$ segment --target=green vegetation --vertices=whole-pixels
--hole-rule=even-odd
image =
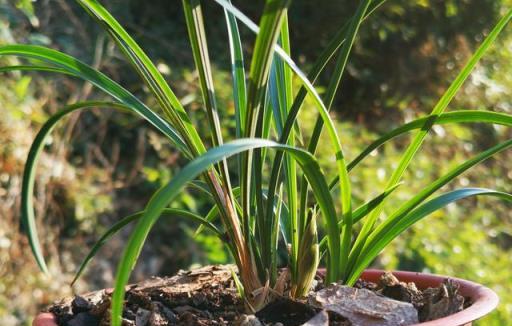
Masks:
[[[355,141],[370,138],[355,124],[345,126],[335,122],[329,113],[335,99],[359,30],[377,14],[384,1],[361,1],[354,14],[337,32],[306,77],[292,59],[287,1],[267,1],[258,26],[232,7],[229,2],[218,0],[225,13],[232,67],[233,113],[227,116],[218,103],[230,95],[217,95],[226,88],[226,80],[216,83],[215,66],[208,53],[202,9],[199,1],[184,0],[185,19],[197,73],[210,138],[205,142],[197,118],[192,115],[158,69],[132,38],[103,6],[92,0],[77,1],[106,31],[144,82],[153,99],[143,100],[91,66],[61,52],[34,45],[8,45],[0,47],[0,56],[15,56],[27,59],[27,64],[11,63],[3,66],[2,71],[30,70],[64,74],[87,81],[113,98],[114,102],[84,101],[67,106],[52,115],[39,131],[30,150],[25,171],[22,195],[22,215],[37,261],[43,270],[47,269],[38,239],[32,199],[36,164],[46,140],[56,123],[72,112],[93,107],[106,107],[134,113],[146,120],[168,140],[189,162],[179,171],[166,178],[141,212],[121,220],[106,232],[80,267],[80,272],[108,238],[132,221],[138,220],[118,267],[112,314],[118,323],[125,286],[150,231],[160,217],[183,217],[196,221],[223,240],[239,269],[248,304],[254,308],[262,306],[265,296],[251,296],[263,287],[276,285],[278,268],[284,265],[290,271],[294,297],[306,293],[321,258],[327,268],[327,281],[342,280],[350,285],[390,242],[424,217],[453,202],[467,197],[487,195],[512,200],[507,192],[478,188],[453,189],[435,197],[430,197],[462,173],[512,145],[510,138],[486,146],[476,155],[457,164],[448,164],[438,171],[432,170],[433,182],[416,186],[415,175],[424,170],[414,166],[415,158],[432,128],[454,128],[468,137],[462,123],[492,124],[510,127],[512,118],[509,114],[486,111],[464,110],[444,113],[459,89],[510,19],[512,11],[507,11],[486,37],[427,116],[397,127],[366,147]],[[207,215],[170,207],[188,185],[207,195],[200,195],[211,199],[214,204]],[[246,79],[244,67],[244,53],[240,33],[246,27],[257,34]],[[335,56],[325,92],[319,93],[313,84]],[[403,149],[390,147],[389,141],[406,132],[413,132],[412,142]],[[352,170],[356,167],[372,178],[363,186]],[[432,157],[423,155],[417,162],[432,165]],[[392,169],[383,164],[384,157],[397,163]],[[281,245],[289,250],[283,259],[279,250]],[[366,158],[380,161],[367,165]],[[380,180],[381,171],[390,177]],[[319,237],[319,232],[326,231],[325,237]],[[450,263],[451,256],[446,256],[446,265]],[[419,234],[408,241],[418,241]],[[387,217],[378,220],[383,211]],[[357,157],[348,162],[344,157]]]

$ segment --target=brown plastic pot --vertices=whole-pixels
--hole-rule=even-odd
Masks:
[[[495,292],[488,288],[479,284],[469,281],[452,277],[421,273],[411,272],[400,271],[392,273],[401,281],[406,282],[414,282],[418,288],[423,289],[430,287],[436,287],[440,284],[447,278],[454,280],[460,285],[460,294],[471,300],[472,305],[457,313],[437,320],[416,324],[416,326],[469,326],[475,321],[483,317],[495,309],[499,301],[499,299]],[[50,313],[41,313],[33,321],[33,326],[57,326],[54,316]],[[361,277],[364,281],[377,282],[384,271],[369,269],[364,272]]]

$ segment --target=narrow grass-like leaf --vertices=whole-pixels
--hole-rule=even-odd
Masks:
[[[292,72],[278,55],[274,54],[270,76],[269,87],[269,96],[276,130],[279,138],[281,136],[285,120],[293,100],[292,79]],[[306,222],[299,222],[298,213],[298,191],[296,165],[294,161],[285,157],[284,166],[285,167],[284,180],[288,200],[289,214],[289,232],[291,244],[290,265],[292,283],[297,281],[296,267],[299,249],[300,225],[304,226]],[[279,39],[279,43],[285,52],[290,56],[290,47],[288,18],[286,13],[283,18]],[[269,220],[270,225],[275,225],[279,218],[278,215],[273,214],[274,200],[277,194],[270,187],[269,196],[266,205],[265,213],[265,218]],[[277,278],[277,241],[272,241],[270,261],[274,265],[270,268],[273,281]],[[289,146],[295,146],[295,136],[293,130],[287,142]],[[272,230],[274,236],[276,236],[277,228]]]
[[[103,233],[90,250],[85,258],[80,265],[71,283],[72,286],[80,277],[91,260],[96,254],[107,242],[111,238],[127,225],[137,220],[143,216],[144,212],[142,211],[123,218],[110,227],[107,231]],[[222,232],[214,225],[205,218],[193,213],[180,209],[175,209],[167,208],[162,211],[161,217],[168,218],[186,218],[198,223],[214,233],[221,239],[223,235]]]
[[[114,291],[112,299],[112,326],[120,326],[123,301],[126,284],[148,234],[150,230],[162,212],[179,193],[187,183],[212,165],[231,156],[245,151],[263,147],[273,148],[286,151],[297,160],[303,171],[307,176],[326,222],[326,228],[329,233],[329,249],[339,247],[340,235],[336,231],[337,223],[334,206],[324,177],[317,162],[311,154],[303,150],[280,144],[272,141],[259,139],[240,139],[212,149],[192,161],[165,186],[160,189],[151,199],[145,210],[144,216],[139,221],[126,246],[118,267]],[[245,285],[250,284],[248,280],[241,278]]]
[[[246,124],[247,124],[244,135],[250,137],[256,135],[256,128],[258,112],[264,101],[264,95],[267,82],[272,61],[274,47],[277,41],[280,31],[282,22],[285,15],[286,9],[289,4],[289,0],[267,0],[260,22],[260,31],[257,36],[250,68],[247,101]]]
[[[494,196],[512,203],[512,194],[489,189],[477,188],[462,188],[441,195],[423,204],[412,211],[405,216],[392,228],[384,232],[377,234],[369,240],[369,244],[364,251],[362,256],[363,258],[347,284],[353,284],[358,278],[360,274],[377,256],[389,243],[410,227],[423,218],[453,202],[473,196]]]
[[[64,74],[74,76],[67,71],[67,70],[59,68],[47,66],[37,65],[14,65],[12,66],[8,66],[0,67],[0,73],[15,71],[29,71],[48,72]]]
[[[182,0],[183,4],[187,27],[195,64],[198,72],[201,89],[209,124],[211,130],[213,146],[218,146],[223,143],[223,139],[218,110],[216,102],[214,85],[213,80],[212,67],[211,67],[201,6],[199,0]],[[230,178],[229,175],[228,166],[226,161],[221,161],[219,168],[223,183],[223,191],[227,196],[226,200],[230,200],[230,206],[235,207]]]
[[[385,221],[378,225],[375,229],[369,236],[367,241],[361,251],[360,259],[354,260],[354,265],[350,272],[348,284],[353,284],[362,271],[366,268],[373,258],[371,258],[375,249],[372,249],[374,242],[391,230],[410,212],[436,191],[470,168],[498,153],[512,147],[512,140],[507,140],[485,151],[466,161],[450,171],[443,176],[433,182],[422,190],[415,196],[406,202],[388,217]]]
[[[261,136],[262,132],[263,120],[264,114],[263,107],[265,103],[265,95],[270,68],[272,61],[274,45],[276,44],[279,34],[284,15],[289,4],[290,0],[267,0],[260,21],[260,31],[256,38],[254,49],[249,72],[249,78],[247,92],[246,123],[246,127],[244,131],[244,136],[249,138]],[[254,173],[255,179],[255,185],[258,189],[255,190],[256,201],[259,211],[263,211],[263,205],[261,197],[261,171],[258,166],[262,165],[261,151],[255,151],[250,150],[242,155],[241,196],[241,202],[243,213],[242,217],[244,234],[250,235],[251,195],[251,181]],[[260,234],[262,238],[261,244],[261,252],[262,258],[266,261],[271,257],[271,248],[269,247],[271,240],[271,223],[266,218],[260,223],[264,227]],[[264,264],[265,268],[270,268],[268,263]],[[253,170],[253,164],[257,167]],[[265,216],[259,215],[259,219]]]
[[[67,74],[71,75],[89,82],[114,98],[123,104],[129,107],[147,120],[171,140],[184,155],[190,157],[190,153],[181,137],[168,123],[150,109],[135,96],[103,74],[84,63],[68,55],[55,50],[39,46],[29,45],[9,45],[0,47],[0,56],[7,55],[40,60],[56,66],[58,71],[65,70]],[[22,70],[28,70],[30,66],[23,66]],[[39,66],[34,69],[41,70]],[[50,71],[46,69],[43,71]]]
[[[234,15],[228,11],[224,9],[226,20],[230,52],[231,68],[233,87],[233,93],[235,110],[236,130],[236,139],[241,138],[245,131],[246,125],[245,119],[247,114],[246,109],[247,101],[245,73],[244,62],[244,58],[241,40],[239,33],[238,24]],[[238,159],[238,175],[242,177],[242,164],[240,156]]]
[[[503,16],[472,56],[468,62],[448,88],[435,106],[430,114],[430,116],[440,115],[444,111],[475,67],[480,60],[512,17],[512,10],[509,10],[507,14]],[[399,181],[399,180],[415,154],[421,145],[428,132],[432,126],[433,122],[428,120],[424,125],[421,131],[419,131],[405,152],[401,160],[399,165],[391,177],[388,186],[391,186]]]
[[[214,146],[221,145],[223,142],[218,110],[215,97],[215,90],[213,82],[213,77],[208,50],[201,6],[199,0],[183,0],[183,4],[190,42],[195,64],[198,72],[202,95],[212,133],[212,141]]]
[[[427,116],[412,121],[388,132],[374,141],[369,145],[354,159],[347,165],[349,172],[354,168],[372,152],[391,140],[413,130],[420,129],[429,121],[433,121],[434,125],[449,124],[474,123],[488,123],[512,127],[512,115],[508,114],[489,111],[471,110],[461,110],[457,111],[444,113],[438,116]],[[337,176],[329,185],[330,189],[334,188],[339,180]]]
[[[344,44],[349,22],[343,24],[336,34],[329,43],[316,61],[307,79],[304,74],[282,48],[275,44],[275,51],[301,80],[303,85],[295,98],[292,108],[286,121],[282,139],[280,139],[280,143],[286,143],[292,129],[295,124],[296,117],[301,106],[308,92],[313,94],[314,97],[319,97],[311,86],[318,77],[331,58],[342,44]],[[224,10],[230,13],[238,19],[255,34],[259,34],[259,27],[245,15],[228,1],[224,0],[213,0],[224,8]],[[365,19],[382,5],[386,0],[373,1],[364,18]]]
[[[369,201],[363,204],[353,211],[352,216],[352,221],[354,224],[360,221],[378,206],[381,202],[398,188],[402,183],[399,183],[385,191]],[[327,249],[327,239],[325,236],[320,242],[320,250],[322,253],[322,257]],[[341,228],[346,220],[342,219],[338,223]]]
[[[33,202],[33,192],[35,180],[35,174],[38,161],[48,135],[49,135],[55,126],[63,117],[72,112],[86,108],[103,107],[110,107],[130,111],[129,108],[121,104],[106,102],[84,102],[71,105],[65,107],[55,114],[45,123],[37,134],[30,148],[24,169],[22,182],[21,199],[21,222],[28,236],[30,246],[38,265],[43,272],[48,272],[43,253],[40,245],[35,217]]]
[[[280,55],[293,72],[298,76],[306,90],[311,94],[323,120],[327,125],[330,139],[334,144],[337,161],[338,172],[341,178],[348,181],[348,176],[338,136],[333,124],[321,99],[309,80],[288,55],[280,47],[275,46],[276,53]],[[232,13],[241,21],[254,32],[259,34],[260,32],[259,28],[241,12],[229,3],[223,0],[214,0],[219,4]],[[330,257],[330,259],[334,259],[336,263],[330,262],[327,264],[333,268],[328,268],[327,281],[334,281],[340,277],[339,267],[339,257]],[[350,197],[349,191],[341,190],[340,195],[344,197],[343,201],[348,202],[347,198]],[[290,132],[293,127],[295,118],[290,123],[288,132]],[[381,5],[383,1],[375,2],[375,6],[372,10]],[[272,171],[280,171],[280,162],[279,166]],[[294,114],[296,115],[300,106],[299,104]],[[273,173],[274,177],[278,173]],[[274,180],[278,179],[276,176]]]
[[[103,27],[116,43],[156,98],[158,103],[169,120],[179,133],[193,157],[206,151],[204,144],[201,139],[198,132],[191,122],[183,106],[169,86],[162,75],[144,52],[139,46],[110,13],[96,0],[77,0],[80,5]],[[240,251],[241,256],[246,256],[242,237],[239,231],[238,220],[230,198],[226,198],[225,191],[218,177],[217,173],[213,172],[205,172],[204,177],[209,186],[222,214],[224,223],[230,236],[237,244],[236,246]],[[225,178],[224,182],[225,184],[229,181]]]
[[[238,24],[234,15],[228,11],[224,9],[228,33],[230,52],[231,68],[233,83],[233,92],[235,109],[236,127],[236,135],[239,139],[244,133],[246,122],[245,124],[246,110],[246,87],[244,63],[244,58],[241,40],[239,33]]]
[[[152,92],[155,96],[161,107],[187,144],[193,155],[204,152],[205,148],[196,129],[192,124],[186,112],[181,103],[156,67],[140,47],[109,12],[96,0],[76,0],[85,10],[90,15],[105,29],[117,44]]]
[[[350,187],[346,188],[349,183],[347,170],[342,148],[337,131],[332,120],[329,115],[328,111],[317,92],[311,83],[289,56],[284,53],[281,56],[293,72],[297,75],[312,97],[317,109],[327,128],[328,134],[331,141],[333,143],[338,173],[342,182],[340,191],[341,201],[347,206],[350,201]],[[329,257],[328,266],[328,270],[326,278],[326,282],[332,282],[340,279],[340,250],[332,252],[336,253]],[[230,4],[216,0],[219,3],[247,25],[248,18],[242,15],[240,17],[240,12],[234,10]],[[248,206],[249,197],[246,194],[247,198],[242,197],[242,207],[244,200]],[[280,47],[275,47],[276,52],[282,51]],[[260,31],[257,31],[259,36]]]
[[[325,98],[326,107],[329,110],[333,102],[341,81],[349,56],[351,49],[360,26],[372,0],[361,0],[355,14],[348,28],[347,33],[346,40],[341,49],[336,62],[335,69],[330,81]],[[348,169],[345,169],[346,174],[340,175],[341,190],[342,192],[341,196],[342,214],[345,221],[341,231],[342,235],[341,255],[340,259],[341,279],[344,279],[347,272],[347,267],[352,237],[352,214],[351,199],[350,180],[348,176]],[[323,125],[323,120],[319,118],[316,123],[314,129],[308,149],[309,152],[314,153],[318,143]],[[301,186],[307,190],[307,186],[304,181]],[[305,200],[301,204],[301,209],[304,210]]]

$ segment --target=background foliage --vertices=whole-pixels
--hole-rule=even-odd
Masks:
[[[154,190],[173,176],[173,164],[182,160],[151,128],[129,116],[109,111],[93,111],[74,115],[54,133],[42,160],[36,190],[38,215],[46,236],[44,245],[50,259],[51,277],[41,276],[28,250],[27,241],[19,232],[19,196],[22,170],[30,142],[45,118],[64,104],[95,95],[91,87],[68,78],[51,75],[1,74],[0,100],[2,116],[0,125],[0,325],[25,325],[38,308],[34,302],[44,304],[72,292],[68,285],[79,262],[94,239],[118,218],[140,209]],[[350,159],[382,132],[429,111],[437,98],[503,10],[512,4],[509,0],[456,1],[425,0],[387,2],[361,29],[342,89],[343,94],[334,106],[339,126],[353,141],[346,145],[346,154]],[[374,265],[379,267],[433,272],[472,279],[490,286],[500,293],[502,302],[498,310],[481,323],[487,325],[502,325],[512,322],[511,272],[509,258],[512,252],[512,208],[494,200],[471,199],[433,215],[410,230],[390,247]],[[112,44],[71,0],[0,0],[0,44],[27,43],[48,45],[76,56],[102,70],[142,97],[147,96],[136,76],[129,71]],[[103,1],[144,47],[194,115],[199,130],[205,130],[197,78],[186,36],[186,29],[181,6],[167,1]],[[434,178],[476,152],[510,136],[510,131],[481,125],[436,126],[422,150],[405,180],[388,205],[396,205]],[[193,226],[184,221],[162,222],[150,239],[134,279],[171,273],[195,264],[228,262],[230,258],[218,239],[205,233],[192,242]],[[512,29],[508,27],[451,106],[451,110],[484,108],[512,113]],[[293,4],[290,16],[293,57],[306,69],[332,34],[336,22],[344,20],[355,9],[352,1],[297,1]],[[216,17],[222,17],[222,10],[205,0],[205,12],[221,112],[227,122],[234,109],[231,99],[229,66],[225,27]],[[368,160],[352,174],[355,198],[367,198],[378,193],[408,140],[403,138],[381,149],[386,153]],[[512,192],[511,152],[505,152],[459,178],[459,186],[475,185]],[[73,291],[82,291],[111,285],[117,257],[129,230],[108,245],[94,261],[85,278]],[[199,194],[192,191],[182,194],[178,206],[203,214],[207,208]],[[237,5],[255,19],[262,4],[235,1]],[[304,130],[310,130],[315,111],[302,112],[301,121]],[[246,51],[251,52],[252,36],[242,32]],[[223,124],[226,134],[235,127],[232,122]],[[329,153],[330,148],[320,146],[318,153]]]

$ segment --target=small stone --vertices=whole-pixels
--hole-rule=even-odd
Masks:
[[[86,312],[90,310],[92,305],[91,304],[88,300],[80,296],[76,296],[73,300],[71,304],[73,313],[76,314],[83,312]]]
[[[140,307],[137,311],[135,321],[135,325],[138,326],[146,326],[149,320],[151,313],[151,312],[145,309],[141,308]]]
[[[311,284],[311,289],[313,290],[317,289],[317,286],[318,288],[320,282],[318,280],[314,279]]]
[[[136,316],[136,315],[135,311],[134,311],[130,309],[124,309],[123,313],[123,317],[127,318],[129,320],[135,320]]]
[[[263,326],[259,319],[254,315],[242,315],[235,321],[234,325],[237,326]]]

